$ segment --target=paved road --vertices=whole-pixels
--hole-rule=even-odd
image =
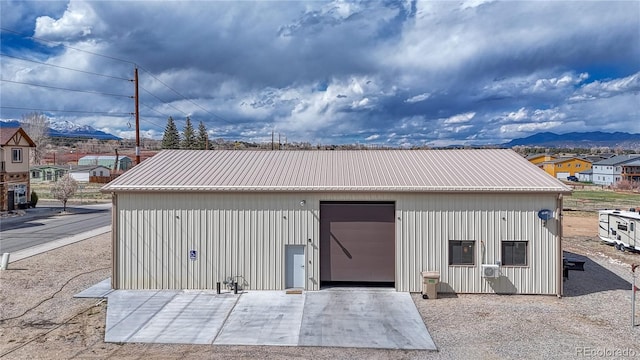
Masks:
[[[54,205],[39,207],[27,210],[27,215],[0,219],[0,253],[8,252],[12,253],[21,250],[85,232],[111,224],[111,204],[97,204],[89,205],[68,206],[67,211],[73,214],[60,215],[61,207]]]

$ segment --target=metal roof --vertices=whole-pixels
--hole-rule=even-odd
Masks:
[[[546,192],[569,193],[571,189],[513,151],[503,149],[461,150],[370,150],[348,151],[262,151],[228,150],[215,151],[199,150],[165,150],[136,166],[102,188],[103,192],[160,191],[221,191],[242,192],[246,191],[381,192],[435,192],[450,191],[499,192]]]
[[[640,154],[627,154],[625,155],[619,155],[593,163],[593,165],[599,165],[597,166],[608,165],[617,165],[625,163],[640,158]]]
[[[116,159],[116,155],[88,155],[80,158],[79,160],[90,160],[94,161],[99,160],[106,160],[113,161]],[[120,160],[127,159],[132,160],[127,156],[122,155],[117,157]]]

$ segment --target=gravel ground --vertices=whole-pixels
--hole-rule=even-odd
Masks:
[[[412,295],[429,331],[440,351],[434,352],[339,348],[138,344],[103,343],[106,303],[98,299],[77,299],[72,296],[109,276],[111,259],[110,234],[103,235],[10,264],[10,270],[0,272],[0,358],[15,359],[175,359],[190,358],[343,359],[437,359],[556,358],[560,359],[588,357],[611,358],[640,357],[640,327],[631,328],[630,263],[640,262],[640,255],[620,252],[596,240],[597,218],[593,213],[572,213],[565,216],[565,251],[586,260],[585,272],[571,272],[565,287],[565,297],[521,295],[441,295],[438,300],[422,300],[419,294]]]

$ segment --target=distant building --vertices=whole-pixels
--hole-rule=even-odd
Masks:
[[[640,159],[640,154],[628,154],[624,155],[619,155],[597,162],[593,164],[593,183],[595,184],[608,186],[614,184],[623,179],[623,165],[633,162],[636,160]]]
[[[639,159],[626,163],[622,165],[622,170],[621,175],[623,180],[627,180],[633,182],[640,182],[640,157]]]
[[[30,184],[29,169],[30,149],[36,147],[34,143],[23,129],[19,127],[15,128],[9,127],[4,128],[0,128],[0,211],[10,211],[16,208],[23,207],[30,202]]]
[[[570,176],[576,176],[581,171],[591,169],[592,165],[590,161],[577,157],[568,157],[566,158],[559,158],[554,160],[541,163],[543,169],[548,173],[556,178],[566,180]]]
[[[40,165],[36,166],[33,166],[29,168],[30,176],[30,180],[32,183],[47,182],[54,182],[63,177],[69,170],[69,168],[53,165]]]
[[[526,157],[527,160],[536,165],[540,168],[543,169],[543,163],[552,161],[556,159],[557,157],[553,155],[547,154],[533,154]]]
[[[91,166],[79,166],[69,171],[70,176],[75,180],[79,182],[90,182],[91,177],[110,177],[111,173],[111,169],[104,166],[100,166],[93,165]]]
[[[588,170],[579,172],[577,175],[578,181],[583,182],[593,182],[593,170],[591,169]]]
[[[112,170],[121,171],[125,171],[129,169],[134,165],[132,159],[127,156],[118,156],[117,166],[113,167],[116,162],[116,156],[93,155],[89,155],[83,157],[78,160],[78,166],[90,166],[88,165],[97,166],[103,166]]]

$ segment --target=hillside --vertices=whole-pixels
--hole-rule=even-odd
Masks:
[[[507,143],[501,145],[508,148],[515,146],[538,146],[554,148],[582,148],[603,147],[629,149],[636,149],[640,148],[640,134],[633,134],[621,132],[610,133],[597,131],[595,132],[574,132],[562,134],[558,134],[549,132],[538,133],[524,138],[515,139]]]

